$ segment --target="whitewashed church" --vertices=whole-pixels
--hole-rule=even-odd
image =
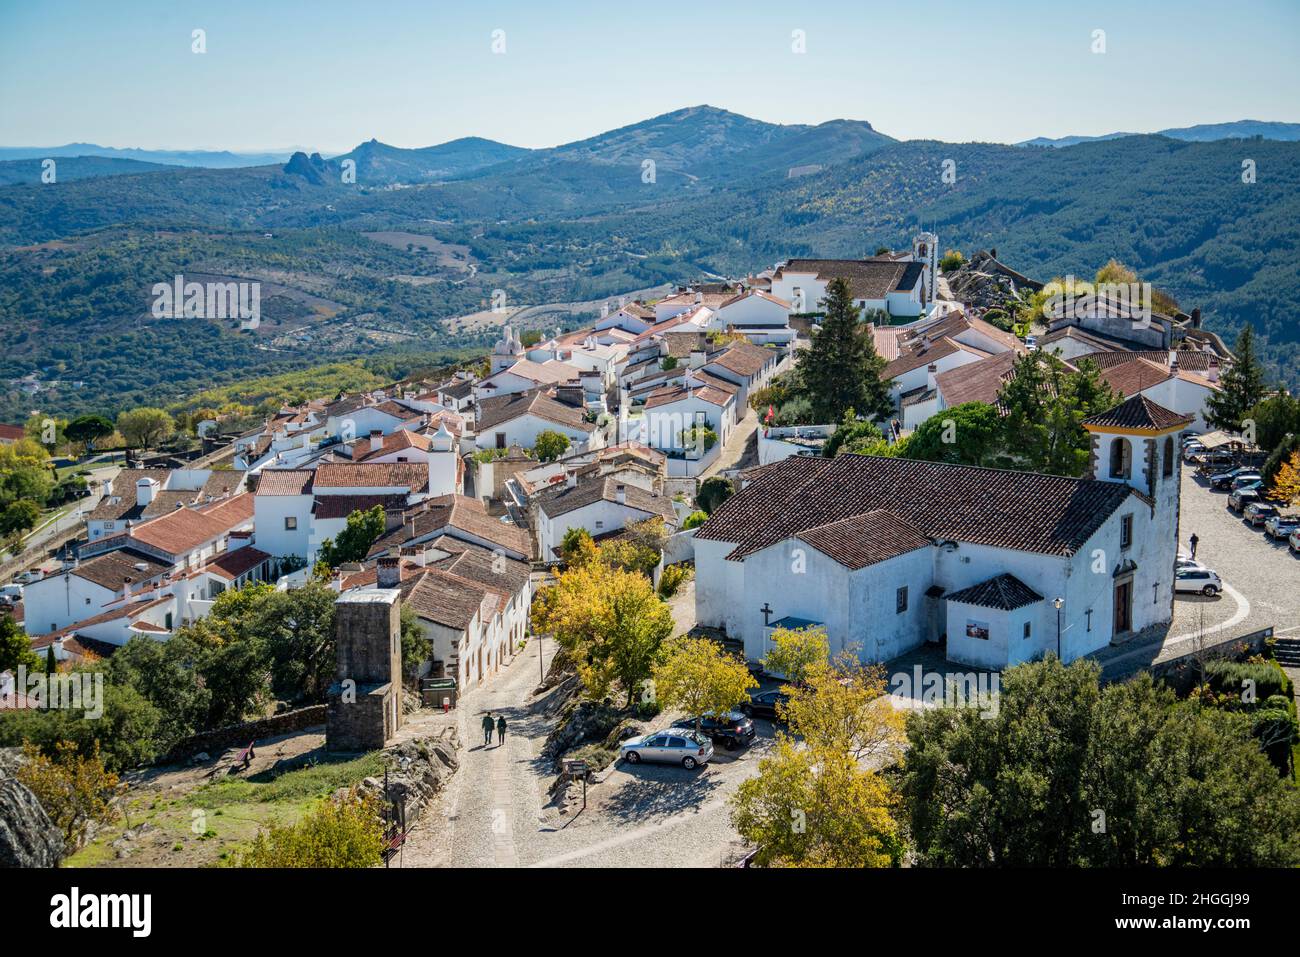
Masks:
[[[1138,395],[1084,422],[1093,439],[1089,477],[1077,479],[1042,474],[853,455],[830,459],[796,456],[752,469],[744,488],[719,508],[695,535],[697,620],[744,641],[747,659],[762,659],[775,627],[823,626],[835,653],[851,646],[865,662],[884,662],[928,642],[943,642],[950,661],[996,670],[1055,652],[1068,662],[1172,618],[1174,566],[1177,553],[1180,457],[1176,436],[1191,420]]]

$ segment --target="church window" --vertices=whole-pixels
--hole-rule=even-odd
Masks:
[[[1127,439],[1117,436],[1111,443],[1110,468],[1110,477],[1125,479],[1130,478],[1131,468],[1131,446]]]
[[[1121,519],[1121,548],[1126,549],[1132,546],[1133,519],[1133,515],[1124,515]]]
[[[1162,477],[1167,478],[1172,476],[1174,468],[1174,441],[1172,435],[1166,438],[1164,445],[1164,457],[1162,465]]]

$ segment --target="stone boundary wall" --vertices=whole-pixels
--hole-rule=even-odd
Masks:
[[[252,741],[260,742],[265,739],[300,731],[310,727],[325,725],[327,715],[327,705],[321,704],[306,707],[264,718],[193,735],[183,739],[173,746],[166,755],[158,759],[159,765],[182,760],[200,752],[212,754],[234,747],[245,747]]]

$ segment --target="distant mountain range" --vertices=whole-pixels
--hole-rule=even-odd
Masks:
[[[1191,142],[1208,142],[1227,139],[1245,139],[1259,137],[1269,140],[1288,141],[1300,141],[1300,123],[1293,123],[1247,120],[1199,125],[1161,130],[1154,134]],[[1140,134],[1125,132],[1116,132],[1097,136],[1068,136],[1056,138],[1039,137],[1021,142],[1015,145],[1063,147],[1076,145],[1085,142],[1116,139]]]
[[[285,162],[293,151],[279,152],[239,153],[227,151],[208,151],[196,150],[182,151],[103,147],[96,144],[75,143],[61,146],[47,147],[0,147],[0,161],[11,160],[93,156],[137,161],[175,166],[211,168],[215,169],[259,166]]]
[[[1231,139],[1134,135],[1054,149],[925,140],[895,141],[860,120],[781,126],[701,105],[556,147],[533,151],[474,137],[417,150],[371,141],[332,159],[300,151],[282,163],[223,169],[153,165],[124,157],[58,157],[56,185],[40,184],[38,158],[1,162],[0,221],[0,325],[8,336],[0,360],[0,421],[13,421],[38,404],[66,415],[164,402],[230,381],[375,353],[489,349],[499,332],[487,323],[451,323],[452,318],[480,313],[499,291],[513,304],[582,303],[713,274],[736,275],[799,256],[863,256],[882,246],[904,249],[919,229],[936,228],[945,249],[997,248],[1000,259],[1037,278],[1089,275],[1114,256],[1190,308],[1201,307],[1207,327],[1231,339],[1245,322],[1253,323],[1273,372],[1300,388],[1300,329],[1293,307],[1300,270],[1300,143],[1264,139],[1250,148],[1261,175],[1251,184],[1241,181],[1241,145]],[[262,281],[262,321],[255,333],[211,319],[150,321],[149,289],[180,274]],[[16,382],[31,372],[64,385],[31,396]],[[343,176],[347,159],[356,161],[355,183]]]

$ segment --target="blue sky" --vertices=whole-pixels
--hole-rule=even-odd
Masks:
[[[1071,2],[787,2],[506,2],[238,0],[0,0],[0,145],[45,146],[80,140],[121,147],[253,150],[296,146],[336,153],[372,137],[400,146],[424,146],[471,134],[534,148],[569,141],[682,107],[707,103],[775,123],[815,123],[841,117],[866,120],[895,137],[1012,142],[1034,136],[1136,131],[1239,119],[1300,121],[1300,4],[1294,0]],[[191,52],[191,30],[206,30],[207,53]],[[1106,53],[1091,53],[1093,30],[1105,30]],[[505,31],[505,54],[492,53],[492,31]],[[806,54],[791,52],[794,30],[805,32]]]

